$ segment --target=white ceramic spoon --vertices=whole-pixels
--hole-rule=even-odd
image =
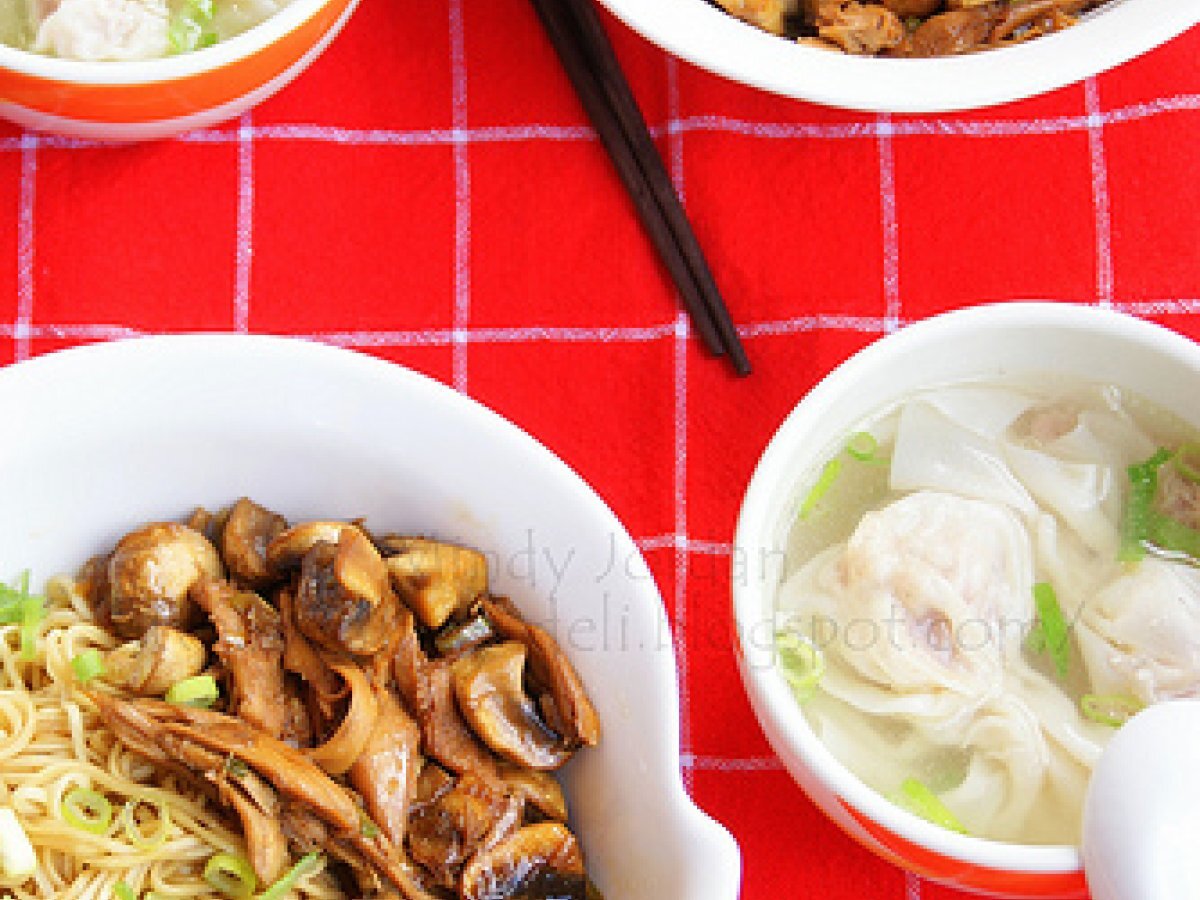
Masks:
[[[1082,852],[1087,879],[1094,900],[1197,900],[1200,896],[1200,700],[1178,700],[1154,705],[1135,716],[1113,737],[1094,770],[1085,803]]]

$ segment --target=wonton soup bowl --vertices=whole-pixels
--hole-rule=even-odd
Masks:
[[[73,572],[91,555],[107,551],[122,534],[149,521],[182,521],[198,503],[214,510],[245,495],[294,521],[364,517],[370,529],[438,538],[475,547],[488,559],[491,592],[509,597],[528,618],[550,630],[577,669],[601,718],[600,744],[574,756],[561,772],[565,793],[590,872],[606,896],[623,900],[736,900],[741,862],[733,837],[687,798],[680,771],[676,666],[663,604],[642,556],[620,522],[583,480],[541,444],[485,407],[419,374],[368,356],[297,340],[243,335],[186,335],[130,340],[57,352],[0,370],[0,407],[19,425],[0,450],[0,487],[7,512],[0,520],[0,579],[9,580],[28,569],[36,584],[55,574]]]
[[[773,93],[832,106],[872,112],[940,112],[975,108],[1013,101],[1068,85],[1123,63],[1171,39],[1200,20],[1200,7],[1186,0],[1114,0],[1081,23],[1062,32],[999,50],[932,59],[889,59],[846,55],[806,46],[766,33],[729,15],[706,0],[601,0],[615,15],[646,38],[703,69]]]
[[[838,367],[801,401],[777,431],[762,456],[745,495],[735,538],[735,559],[744,561],[733,573],[733,610],[739,668],[754,709],[772,746],[803,790],[847,834],[881,857],[932,880],[993,896],[1031,898],[1085,898],[1086,886],[1076,847],[1020,845],[971,837],[946,830],[902,810],[865,785],[823,746],[773,662],[773,615],[788,535],[813,472],[836,451],[858,422],[919,389],[957,381],[1036,373],[1117,384],[1200,427],[1200,346],[1159,326],[1110,311],[1062,304],[1012,303],[964,309],[919,322],[877,341]]]
[[[320,55],[351,15],[359,0],[295,0],[250,30],[204,49],[159,59],[132,61],[86,61],[52,58],[0,44],[0,116],[31,129],[89,139],[130,141],[160,138],[232,119],[286,86]]]

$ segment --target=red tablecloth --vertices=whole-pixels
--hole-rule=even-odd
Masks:
[[[365,0],[341,38],[296,84],[237,123],[162,143],[121,148],[0,131],[0,247],[0,360],[5,363],[73,344],[137,334],[205,329],[283,333],[356,348],[431,374],[502,412],[561,454],[611,503],[645,551],[682,642],[682,738],[686,781],[699,803],[730,828],[743,847],[747,900],[818,896],[827,900],[958,896],[877,861],[825,823],[774,759],[746,703],[729,648],[727,569],[736,510],[755,459],[786,412],[832,366],[885,331],[935,312],[978,301],[1037,297],[1111,305],[1200,336],[1200,30],[1101,78],[1020,104],[960,116],[896,117],[852,114],[766,96],[682,64],[607,20],[757,369],[744,381],[700,349],[608,163],[525,0]]]

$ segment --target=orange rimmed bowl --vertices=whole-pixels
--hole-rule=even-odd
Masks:
[[[232,119],[281,89],[305,69],[336,36],[357,5],[358,0],[294,0],[290,4],[248,31],[203,50],[160,59],[115,62],[83,61],[54,58],[0,45],[0,115],[26,128],[84,138],[125,141],[159,138]]]
[[[949,832],[896,806],[858,779],[821,741],[774,664],[774,613],[780,580],[785,573],[788,536],[812,474],[861,421],[923,388],[966,381],[991,381],[1020,374],[1061,375],[1065,381],[1100,380],[1117,384],[1200,427],[1200,414],[1194,401],[1200,388],[1200,346],[1163,327],[1116,312],[1068,304],[1019,302],[961,309],[910,325],[873,343],[835,369],[794,408],[764,451],[745,495],[735,537],[732,594],[737,661],[750,701],[769,741],[796,782],[835,824],[870,851],[925,878],[990,897],[1086,899],[1088,892],[1080,854],[1075,846],[1017,844]]]

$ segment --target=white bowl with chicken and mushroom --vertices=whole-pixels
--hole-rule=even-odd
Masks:
[[[1200,6],[1187,0],[996,0],[990,3],[973,0],[601,0],[617,17],[650,40],[694,64],[737,81],[778,94],[838,107],[877,112],[938,112],[976,108],[1017,100],[1077,82],[1127,61],[1175,37],[1200,20]]]
[[[1088,781],[1114,735],[1143,709],[1174,698],[1200,696],[1200,358],[1200,346],[1166,328],[1112,311],[1055,303],[1013,303],[959,310],[914,324],[881,339],[842,364],[796,406],[767,447],[746,492],[735,539],[742,559],[764,560],[761,571],[735,579],[733,590],[741,672],[757,716],[790,773],[831,820],[881,857],[942,883],[996,897],[1085,898],[1087,890],[1079,849]],[[1177,822],[1127,822],[1149,834],[1167,834]]]
[[[534,898],[732,900],[740,882],[740,854],[730,835],[686,797],[679,769],[676,671],[662,602],[631,538],[597,496],[555,456],[502,418],[423,376],[365,356],[299,341],[248,336],[181,336],[92,346],[35,359],[0,371],[0,404],[23,426],[6,448],[0,483],[8,510],[0,527],[0,733],[0,797],[13,814],[0,821],[0,885],[39,899],[77,892],[125,900],[169,889],[186,896],[407,900]]]

